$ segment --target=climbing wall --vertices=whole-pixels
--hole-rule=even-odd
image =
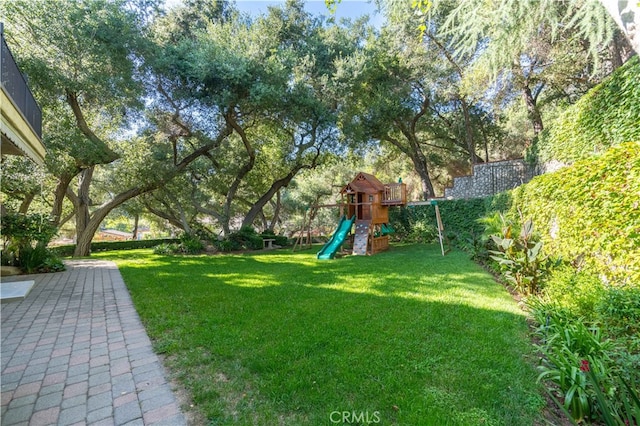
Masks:
[[[353,255],[366,255],[367,253],[368,235],[369,237],[370,220],[357,220],[355,227],[355,234],[353,246]]]

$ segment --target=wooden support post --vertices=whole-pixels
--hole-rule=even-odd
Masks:
[[[443,234],[444,229],[441,218],[439,208],[437,204],[435,204],[435,208],[437,223],[439,239],[442,255],[444,257],[445,253],[443,245],[443,237],[442,232]]]
[[[444,256],[451,248],[448,239],[444,235],[444,227],[437,202],[434,198],[429,202],[434,207],[436,215],[437,224],[439,240],[440,243],[442,256]],[[447,243],[448,248],[445,252],[444,245],[445,238]]]
[[[301,227],[291,252],[295,252],[296,246],[300,245],[300,249],[302,249],[303,241],[304,241],[305,225],[307,214],[307,210],[306,208],[303,215],[303,219]]]

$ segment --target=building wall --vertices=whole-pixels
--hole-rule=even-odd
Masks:
[[[536,168],[529,165],[520,159],[479,164],[474,165],[472,175],[458,177],[454,178],[453,186],[449,188],[445,188],[445,198],[460,199],[485,197],[514,188],[529,181],[537,174]]]

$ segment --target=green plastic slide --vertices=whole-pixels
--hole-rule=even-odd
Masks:
[[[393,227],[390,226],[392,225],[386,224],[382,224],[381,227],[381,233],[384,237],[384,235],[388,235],[394,233],[395,233],[395,231]]]
[[[355,214],[351,219],[347,219],[347,217],[343,216],[340,221],[336,230],[332,236],[318,253],[317,256],[318,259],[333,259],[336,253],[344,242],[353,225],[355,218]]]

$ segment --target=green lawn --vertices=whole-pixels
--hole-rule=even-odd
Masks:
[[[371,257],[347,257],[329,261],[316,261],[315,251],[292,252],[285,250],[239,255],[183,257],[154,256],[149,249],[97,255],[116,260],[157,351],[165,355],[169,369],[188,390],[196,407],[213,425],[287,425],[358,424],[439,425],[528,425],[535,424],[544,402],[538,389],[525,317],[505,289],[462,253],[455,251],[442,258],[438,246],[405,245]]]

